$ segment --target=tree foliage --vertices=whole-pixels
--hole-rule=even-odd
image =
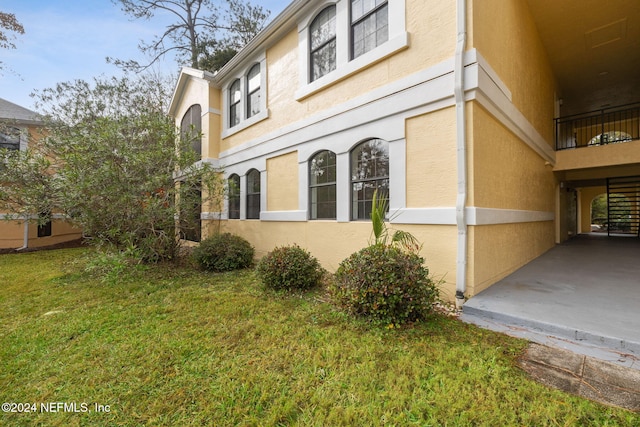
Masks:
[[[164,56],[171,53],[175,54],[179,61],[194,68],[203,68],[202,63],[219,66],[220,58],[229,58],[229,52],[236,52],[253,38],[264,26],[270,12],[259,6],[252,5],[246,0],[224,0],[223,6],[212,0],[111,0],[115,4],[119,4],[124,13],[135,19],[152,19],[159,13],[165,13],[173,17],[174,21],[165,28],[164,32],[149,42],[143,41],[138,46],[141,52],[150,58],[149,64],[141,64],[137,61],[108,58],[108,60],[125,69],[140,71],[146,69]],[[217,60],[209,58],[214,56]]]
[[[16,47],[13,41],[15,38],[15,34],[24,34],[24,26],[19,22],[14,14],[2,12],[0,10],[0,48],[5,49],[15,49]],[[0,60],[0,71],[3,67],[3,62]]]
[[[45,119],[47,136],[37,144],[31,144],[26,152],[6,152],[7,164],[0,169],[0,181],[4,183],[0,195],[0,209],[17,210],[24,215],[32,215],[45,211],[62,212],[83,228],[85,234],[96,243],[108,243],[122,249],[135,247],[145,260],[152,261],[173,258],[178,247],[175,226],[175,219],[182,205],[195,203],[188,189],[200,184],[205,194],[219,195],[222,184],[219,172],[207,167],[193,168],[197,155],[190,147],[194,133],[180,139],[173,121],[164,113],[171,87],[149,78],[125,78],[97,78],[91,83],[81,80],[63,83],[37,94],[38,109],[46,112]],[[184,184],[176,187],[174,179],[178,170]],[[181,146],[176,150],[177,139]]]

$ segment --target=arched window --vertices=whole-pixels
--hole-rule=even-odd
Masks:
[[[388,143],[380,139],[371,139],[361,143],[354,148],[351,153],[351,185],[352,189],[351,200],[352,205],[351,212],[351,216],[352,220],[357,220],[370,219],[372,200],[374,192],[378,189],[378,196],[382,199],[388,199],[389,195],[389,156]]]
[[[232,174],[228,180],[228,196],[229,204],[228,208],[229,212],[228,215],[229,219],[240,219],[240,177],[236,174]]]
[[[596,136],[591,139],[588,144],[589,146],[596,145],[602,145],[610,143],[615,143],[619,142],[630,141],[633,139],[631,135],[625,132],[619,131],[610,131]]]
[[[326,150],[315,154],[310,160],[309,165],[310,219],[336,219],[336,154],[330,151]]]
[[[333,5],[324,9],[312,22],[310,28],[310,81],[313,81],[336,69],[336,7]]]
[[[247,118],[249,118],[260,112],[260,100],[261,96],[260,89],[261,79],[260,64],[255,64],[249,71],[247,75]]]
[[[195,104],[190,107],[182,118],[180,131],[182,140],[191,147],[196,154],[198,160],[201,159],[201,133],[202,129],[201,118],[201,107],[199,104]]]
[[[246,219],[260,219],[260,185],[261,187],[260,178],[260,172],[255,169],[251,169],[247,174],[247,183],[246,181],[247,191],[246,195],[247,201],[247,210]]]
[[[240,79],[236,79],[230,87],[229,90],[229,127],[232,127],[240,123],[241,118],[241,114],[240,105],[242,96],[241,93],[241,84]]]
[[[389,40],[388,9],[388,0],[351,0],[351,58],[354,59]]]

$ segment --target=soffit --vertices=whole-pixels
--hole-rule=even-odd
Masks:
[[[527,0],[529,7],[558,82],[560,91],[559,95],[563,100],[562,115],[571,114],[640,101],[640,0]]]

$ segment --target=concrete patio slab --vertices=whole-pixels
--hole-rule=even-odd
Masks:
[[[565,243],[557,246],[486,290],[473,297],[464,304],[461,320],[544,344],[562,348],[640,370],[640,239],[631,237],[610,237],[592,234],[577,236]]]

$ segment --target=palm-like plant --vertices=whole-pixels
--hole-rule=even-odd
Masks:
[[[372,238],[369,243],[372,245],[396,246],[409,252],[417,253],[421,250],[422,246],[416,238],[411,233],[401,230],[394,230],[389,243],[390,234],[390,230],[387,226],[385,219],[388,209],[388,199],[380,197],[376,188],[372,198],[372,206],[370,215],[372,223]]]

